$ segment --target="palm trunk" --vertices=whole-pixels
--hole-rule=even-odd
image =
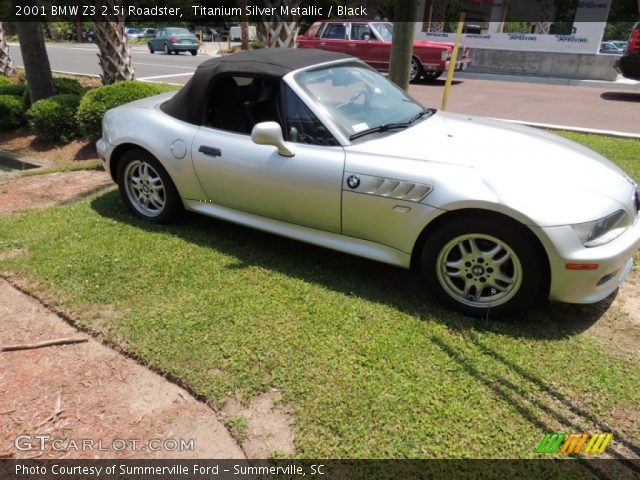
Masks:
[[[95,21],[96,41],[99,48],[98,58],[102,72],[101,76],[103,84],[107,85],[120,81],[134,79],[135,73],[132,63],[131,53],[127,38],[125,34],[125,15],[120,15],[115,18],[110,18],[110,21]],[[101,5],[107,5],[110,11],[114,11],[113,5],[122,5],[122,0],[108,0],[105,2],[95,1],[96,7],[101,11]]]
[[[276,21],[263,21],[265,28],[265,46],[269,48],[290,48],[295,47],[299,28],[298,23],[294,18],[275,14]],[[265,7],[276,7],[276,12],[280,12],[280,5],[287,5],[291,7],[299,7],[301,0],[265,0]]]
[[[0,73],[7,76],[11,75],[15,73],[15,71],[12,59],[10,55],[9,48],[6,43],[5,34],[2,22],[0,22]]]
[[[241,3],[242,14],[241,17],[241,50],[249,50],[249,35],[248,28],[249,30],[248,17],[246,11],[247,4],[247,0],[242,0]]]
[[[19,39],[29,91],[31,102],[33,104],[38,100],[52,96],[54,93],[54,85],[48,55],[46,50],[42,27],[40,22],[16,22],[15,24]]]

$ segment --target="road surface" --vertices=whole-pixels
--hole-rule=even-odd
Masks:
[[[619,132],[640,135],[640,84],[621,85],[601,82],[591,86],[559,85],[546,83],[471,78],[465,74],[456,78],[450,94],[448,111],[534,123]],[[133,63],[138,80],[184,84],[189,80],[198,65],[209,57],[205,55],[166,55],[162,53],[150,54],[145,46],[133,46],[132,51]],[[92,44],[47,44],[52,70],[92,75],[100,74],[96,55],[97,47]],[[424,82],[410,87],[410,94],[426,106],[440,107],[444,85],[442,78],[432,83]],[[17,66],[23,66],[18,44],[11,44],[11,53]]]

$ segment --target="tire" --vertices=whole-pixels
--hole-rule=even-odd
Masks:
[[[520,228],[507,222],[484,217],[453,220],[442,226],[426,240],[421,256],[421,267],[428,286],[441,302],[462,313],[473,316],[501,316],[521,311],[530,305],[540,292],[542,277],[541,263],[530,240]]]
[[[155,51],[151,43],[148,43],[148,47],[150,54],[154,54],[155,52]]]
[[[410,83],[414,83],[420,80],[423,74],[423,68],[420,62],[416,57],[412,57],[409,78]]]
[[[437,71],[439,72],[431,71],[429,72],[424,72],[423,74],[423,78],[428,81],[434,81],[438,78],[443,74],[443,71]]]
[[[196,56],[198,53],[198,51],[196,50],[191,50],[190,52],[192,56]]]
[[[176,188],[170,177],[158,160],[145,150],[135,148],[125,152],[118,163],[117,172],[117,183],[122,200],[131,212],[138,217],[151,222],[161,224],[174,222],[182,211],[182,204]]]
[[[171,52],[168,46],[169,45],[165,43],[164,46],[164,51],[165,55],[170,55]]]

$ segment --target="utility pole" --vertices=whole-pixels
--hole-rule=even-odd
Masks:
[[[405,91],[408,90],[410,72],[414,37],[415,33],[415,23],[417,12],[417,0],[396,0],[394,12],[394,24],[389,72],[389,79]]]

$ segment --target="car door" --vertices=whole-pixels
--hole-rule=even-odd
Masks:
[[[340,53],[349,53],[349,50],[347,36],[347,32],[349,24],[341,22],[339,23],[328,23],[322,32],[319,43],[317,44],[317,48]]]
[[[368,63],[373,67],[378,69],[385,64],[384,60],[380,57],[384,55],[384,47],[378,39],[374,31],[370,27],[368,23],[352,22],[350,30],[350,41],[347,43],[350,50],[350,54],[356,56]]]
[[[276,101],[282,106],[279,110],[274,102],[272,112],[255,97],[250,97],[248,92],[254,92],[254,80],[236,75],[234,91],[228,89],[230,82],[224,87],[213,86],[213,102],[207,105],[209,118],[205,119],[192,144],[192,156],[196,173],[204,190],[212,202],[233,209],[294,224],[337,233],[341,231],[341,188],[345,157],[344,150],[325,129],[311,134],[305,133],[305,128],[312,131],[314,119],[306,120],[297,129],[286,120],[282,121],[279,117],[287,117],[287,112],[278,115],[277,111],[292,112],[292,104],[302,109],[306,108],[295,94],[277,82],[278,92]],[[251,125],[246,125],[245,114],[255,117],[255,121],[278,121],[285,126],[285,135],[294,154],[290,157],[281,156],[274,146],[255,144],[250,138]],[[234,110],[229,101],[241,102]],[[244,111],[248,104],[250,112]],[[283,95],[288,100],[280,100]],[[308,107],[305,116],[309,117]]]
[[[164,46],[163,42],[163,38],[167,37],[166,36],[166,31],[165,29],[161,29],[156,33],[155,37],[151,40],[154,50],[162,50]]]

